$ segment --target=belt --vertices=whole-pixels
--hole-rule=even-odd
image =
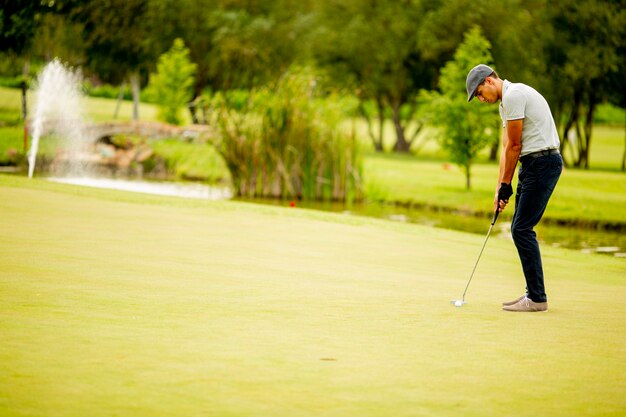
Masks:
[[[541,150],[527,154],[519,158],[519,160],[522,164],[528,162],[533,159],[544,156],[559,154],[559,149],[556,149],[552,149]]]

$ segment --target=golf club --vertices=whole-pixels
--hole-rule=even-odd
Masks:
[[[473,269],[462,296],[462,300],[451,300],[451,304],[452,304],[456,307],[460,307],[467,302],[465,302],[465,296],[470,284],[477,266],[481,256],[485,247],[490,234],[499,214],[499,207],[496,209],[490,226],[486,237],[477,259],[476,263]]]

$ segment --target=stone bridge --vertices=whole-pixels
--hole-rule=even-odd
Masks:
[[[171,125],[165,123],[144,121],[133,121],[129,122],[114,122],[92,123],[85,125],[85,129],[88,136],[96,143],[103,138],[121,134],[138,136],[155,139],[160,139],[176,137],[185,140],[193,140],[199,138],[205,138],[209,139],[213,136],[210,127],[206,125],[190,125],[182,127]]]
[[[92,122],[88,123],[78,120],[74,121],[70,120],[58,120],[52,119],[46,121],[43,125],[42,130],[42,134],[50,133],[54,131],[62,131],[65,129],[57,129],[60,124],[71,124],[81,128],[83,133],[91,142],[96,143],[105,138],[121,134],[132,135],[154,139],[161,139],[174,137],[189,141],[200,138],[209,139],[213,138],[213,130],[207,125],[190,125],[182,127],[159,122],[149,121],[136,121]]]

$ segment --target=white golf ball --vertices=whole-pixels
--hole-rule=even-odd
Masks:
[[[460,300],[456,300],[458,301],[455,301],[454,305],[457,307],[463,306],[462,305],[462,301]]]

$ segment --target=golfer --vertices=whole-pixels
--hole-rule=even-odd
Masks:
[[[548,104],[542,95],[530,86],[520,83],[513,83],[499,78],[496,72],[488,66],[482,64],[475,67],[467,74],[466,85],[469,102],[476,96],[482,103],[495,103],[500,101],[499,109],[504,129],[502,139],[503,148],[500,159],[499,174],[493,208],[501,211],[505,208],[513,192],[511,184],[518,161],[522,164],[519,171],[511,233],[520,258],[526,282],[526,293],[514,301],[502,303],[505,311],[526,312],[547,311],[547,297],[545,291],[541,254],[534,230],[545,210],[562,171],[562,160],[559,150],[560,143],[557,130]]]

